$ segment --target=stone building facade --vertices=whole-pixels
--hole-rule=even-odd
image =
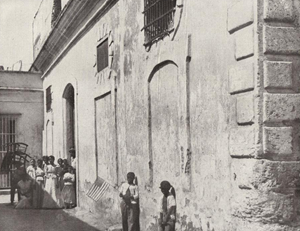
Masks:
[[[27,153],[35,158],[41,158],[42,154],[42,146],[43,116],[43,92],[41,75],[36,73],[8,71],[0,71],[0,124],[1,140],[0,145],[4,145],[9,143],[20,142],[28,144]],[[4,148],[2,147],[0,153],[4,155]],[[3,157],[1,156],[1,162]]]
[[[151,5],[161,1],[154,1],[102,0],[70,0],[63,7],[58,19],[45,35],[39,33],[41,43],[35,43],[36,57],[30,71],[42,71],[43,87],[45,92],[44,131],[44,154],[67,158],[68,148],[75,147],[77,155],[77,177],[78,205],[99,215],[99,219],[120,223],[119,198],[117,192],[112,186],[99,202],[95,202],[85,195],[98,175],[113,185],[120,185],[129,170],[137,174],[140,190],[141,230],[158,230],[158,206],[160,195],[159,182],[166,179],[175,187],[177,198],[177,230],[252,230],[300,230],[300,202],[299,181],[300,165],[299,126],[300,112],[299,49],[299,18],[300,6],[296,0],[259,0],[189,1],[185,0],[167,1],[172,7],[161,4],[151,10]],[[43,29],[52,25],[42,25]]]

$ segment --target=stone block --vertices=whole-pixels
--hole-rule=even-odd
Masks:
[[[233,33],[233,32],[253,23],[253,1],[251,0],[244,0],[246,1],[242,1],[238,2],[229,8],[227,18],[228,18],[227,22],[227,26],[229,33]]]
[[[276,88],[291,89],[293,85],[292,62],[285,62],[265,61],[264,64],[264,85],[266,89],[271,88]]]
[[[291,22],[293,21],[295,17],[294,12],[294,1],[292,0],[264,0],[264,19],[267,20],[282,21],[287,22]]]
[[[253,27],[252,25],[238,31],[234,34],[235,38],[235,56],[236,60],[240,60],[240,59],[248,57],[253,55],[254,53],[254,40]]]
[[[272,191],[284,194],[288,194],[296,189],[299,184],[300,180],[299,176],[300,168],[300,161],[276,161],[260,160],[254,165],[252,171],[254,172],[251,176],[250,184],[255,188],[261,191]]]
[[[288,223],[292,222],[297,216],[296,209],[296,199],[292,192],[288,195],[272,192],[261,192],[257,190],[240,190],[240,192],[236,193],[233,198],[231,202],[231,212],[233,216],[249,221],[253,221],[265,223],[271,223],[275,224],[277,223],[281,224]]]
[[[265,93],[264,96],[264,122],[273,122],[292,121],[298,119],[300,119],[300,94],[273,94]]]
[[[255,89],[254,88],[254,67],[253,58],[249,58],[249,59],[242,60],[236,63],[236,65],[229,70],[229,90],[231,94],[246,91]]]
[[[237,96],[236,104],[237,116],[237,123],[239,124],[252,123],[254,118],[254,108],[253,95],[252,93],[249,93],[245,94],[241,94]]]
[[[293,191],[297,188],[300,182],[299,174],[300,170],[300,161],[274,161],[258,159],[232,159],[231,169],[233,181],[232,182],[234,188],[238,190],[242,188],[241,186],[245,186],[244,188],[249,190],[256,189],[262,192],[274,191],[279,193],[288,194]]]
[[[275,54],[300,54],[300,30],[299,28],[289,27],[278,27],[264,26],[264,53]]]
[[[239,127],[235,128],[230,131],[229,142],[229,151],[231,156],[254,156],[256,151],[255,140],[255,130],[254,126],[246,126],[242,127]]]
[[[273,224],[290,223],[296,218],[299,207],[295,193],[295,189],[299,181],[300,161],[273,161],[249,159],[233,159],[231,167],[233,175],[232,176],[232,198],[231,203],[233,215],[246,220]]]
[[[281,155],[291,155],[293,151],[293,143],[292,145],[293,137],[293,128],[291,127],[265,127],[264,130],[263,143],[264,141],[264,152],[268,154],[269,153],[273,153]]]

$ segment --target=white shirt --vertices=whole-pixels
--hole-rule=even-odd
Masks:
[[[74,158],[71,163],[72,168],[76,169],[77,162],[76,158]]]
[[[75,181],[75,175],[68,172],[66,173],[65,173],[63,177],[64,183],[64,185],[72,185]]]
[[[123,183],[119,189],[120,193],[125,196],[128,189],[129,187],[130,195],[131,197],[132,195],[134,199],[131,199],[131,204],[135,204],[137,203],[136,201],[139,197],[138,186],[136,185],[130,185],[126,182],[124,183]]]
[[[36,176],[36,172],[35,168],[31,165],[27,167],[26,171],[29,176],[34,180],[35,180]]]
[[[168,210],[173,206],[176,206],[176,201],[174,197],[170,192],[166,199],[164,195],[163,195],[160,202],[160,214],[161,212],[164,216],[166,215]],[[171,220],[175,220],[175,214],[170,214],[170,218]],[[165,199],[167,203],[166,204],[166,208],[164,208],[164,201]]]

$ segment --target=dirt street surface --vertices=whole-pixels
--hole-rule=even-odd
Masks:
[[[37,209],[20,210],[14,209],[14,206],[8,205],[9,199],[9,195],[0,195],[0,231],[65,231],[97,231],[106,229],[104,225],[94,217],[91,213],[81,212],[74,210],[35,210]]]

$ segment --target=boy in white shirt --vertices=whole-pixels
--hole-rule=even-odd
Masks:
[[[138,186],[133,183],[134,179],[135,179],[135,175],[132,171],[127,174],[127,182],[123,183],[120,188],[120,197],[122,198],[121,205],[122,221],[123,231],[139,231],[139,214],[138,199],[139,197]]]

